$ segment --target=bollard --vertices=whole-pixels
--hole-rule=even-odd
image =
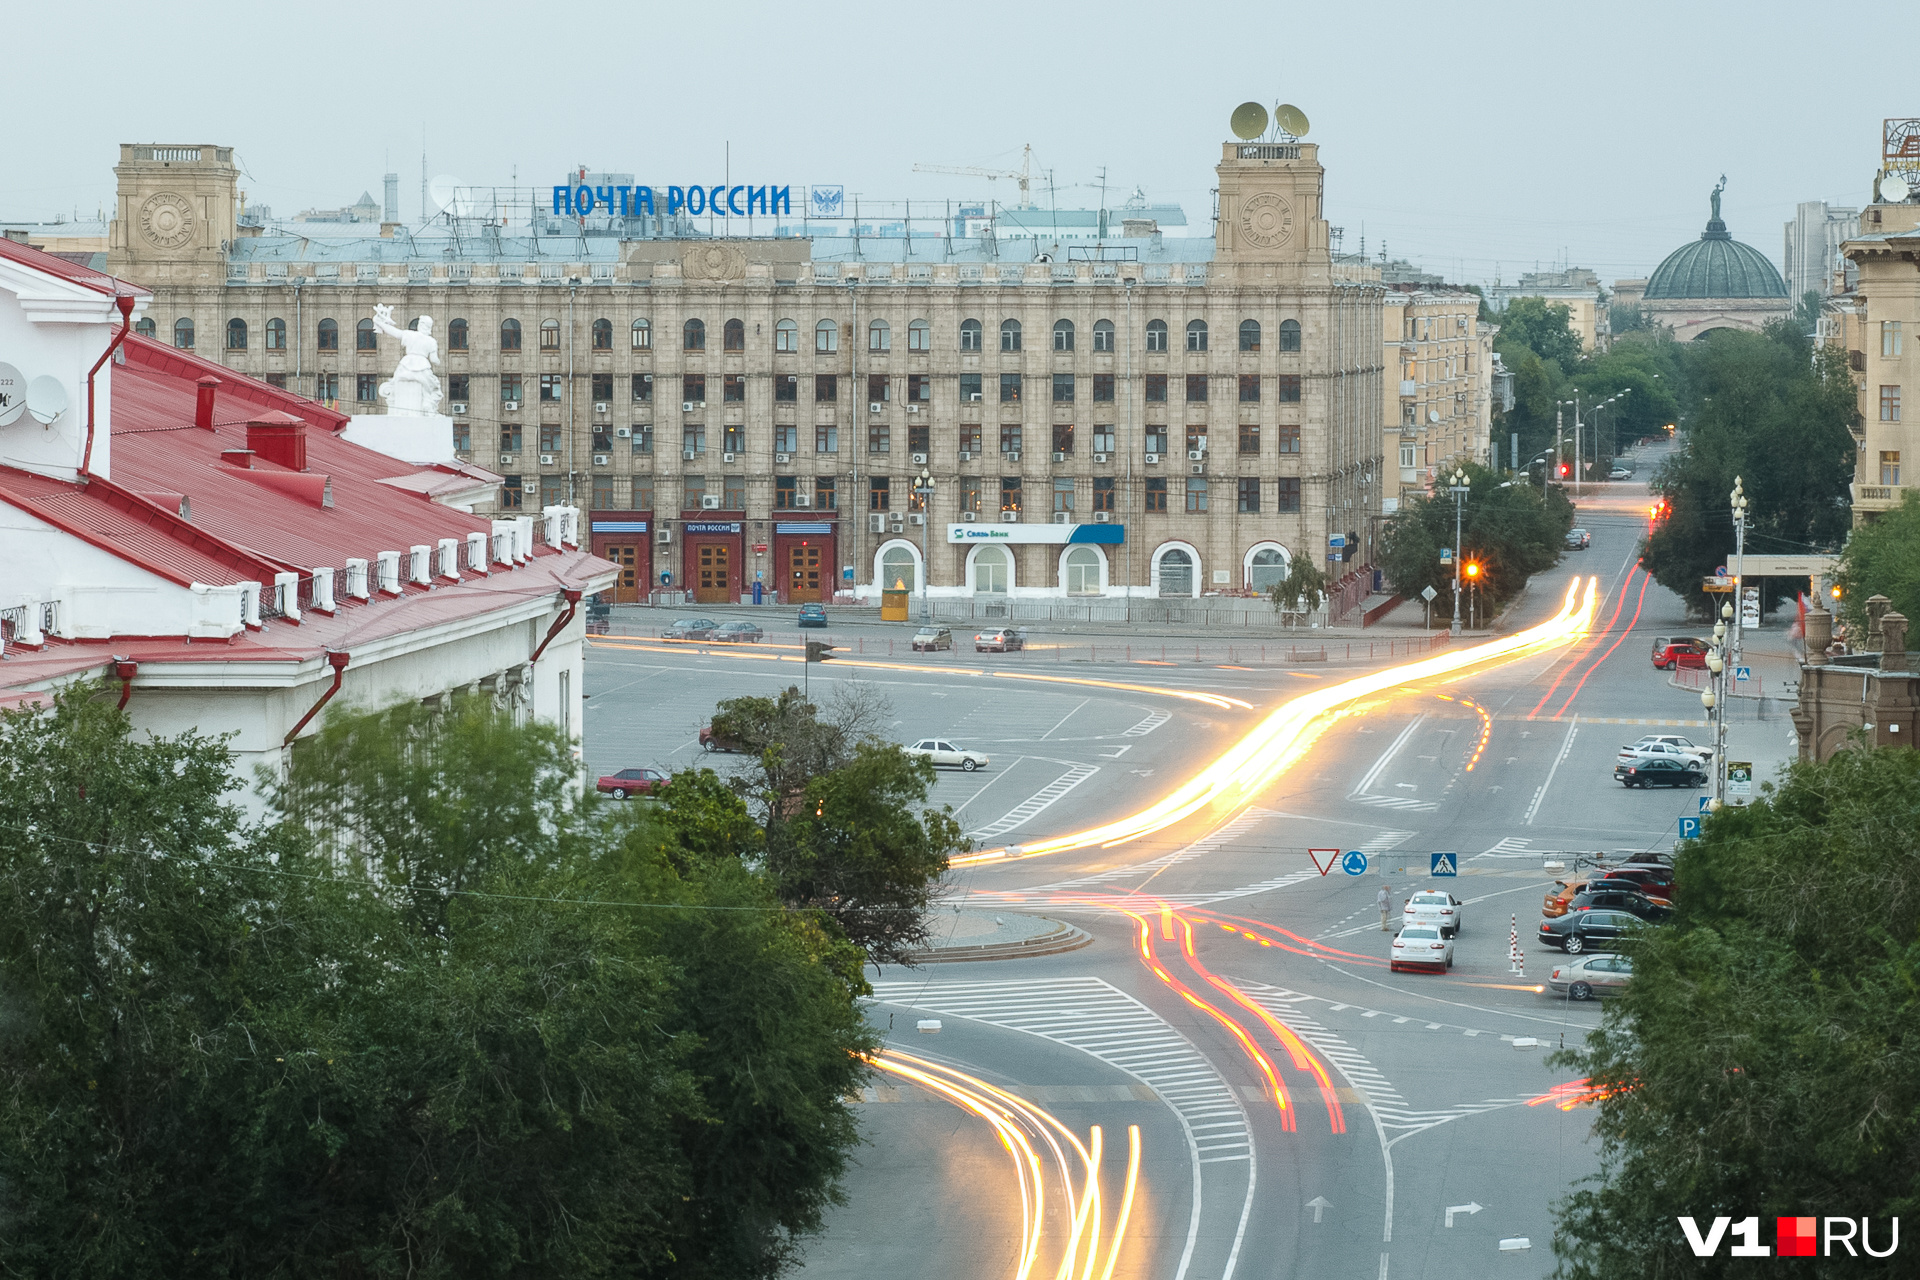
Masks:
[[[1518,942],[1517,925],[1517,914],[1510,917],[1510,943],[1509,950],[1510,972],[1515,975],[1524,977],[1524,957]]]

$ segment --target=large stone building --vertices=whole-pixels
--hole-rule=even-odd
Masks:
[[[1862,212],[1860,233],[1842,246],[1845,259],[1857,269],[1857,288],[1832,300],[1822,319],[1830,340],[1846,347],[1858,390],[1856,472],[1852,490],[1854,521],[1859,524],[1900,505],[1911,486],[1904,483],[1920,455],[1920,425],[1904,388],[1920,379],[1905,376],[1917,359],[1911,348],[1920,332],[1920,203],[1910,194],[1900,202],[1878,200]]]
[[[697,601],[826,599],[902,583],[955,614],[1004,612],[1019,597],[1189,596],[1264,589],[1299,555],[1331,559],[1335,576],[1366,563],[1382,492],[1382,287],[1333,268],[1317,146],[1227,143],[1218,164],[1219,218],[1212,239],[1130,234],[1063,245],[995,238],[708,238],[653,217],[554,234],[544,217],[522,228],[457,221],[329,240],[242,221],[232,152],[219,146],[123,146],[111,243],[111,268],[153,290],[145,324],[159,338],[342,409],[378,413],[378,386],[397,354],[367,319],[378,302],[435,322],[461,458],[499,472],[502,514],[578,500],[591,508],[592,548],[623,566],[620,599],[687,589]],[[929,510],[915,488],[923,472],[933,480]]]
[[[1840,247],[1859,232],[1859,211],[1854,208],[1831,206],[1823,201],[1811,201],[1798,204],[1794,219],[1784,224],[1783,262],[1785,282],[1789,298],[1797,303],[1809,291],[1825,297],[1841,290],[1836,283],[1836,274],[1846,266]]]
[[[1719,208],[1724,181],[1711,192],[1711,216],[1698,240],[1685,244],[1668,255],[1648,278],[1639,304],[1649,321],[1669,328],[1677,340],[1690,340],[1717,329],[1759,330],[1767,321],[1786,317],[1793,307],[1779,271],[1759,251],[1732,238]]]
[[[1479,323],[1480,295],[1465,288],[1430,283],[1389,286],[1384,299],[1384,376],[1391,385],[1382,396],[1386,412],[1384,454],[1389,460],[1389,475],[1397,469],[1397,483],[1389,482],[1383,506],[1390,514],[1401,501],[1430,490],[1441,468],[1463,460],[1495,466],[1491,433],[1494,354],[1491,347],[1499,326]]]

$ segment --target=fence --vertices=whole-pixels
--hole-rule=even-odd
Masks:
[[[994,659],[1029,665],[1066,662],[1152,665],[1277,666],[1329,663],[1364,663],[1423,656],[1449,643],[1447,634],[1388,640],[1333,640],[1322,643],[1289,643],[1284,641],[1192,642],[1171,639],[1108,641],[1091,638],[1085,643],[1038,643],[1005,655],[996,654]],[[822,630],[788,635],[768,634],[761,644],[796,650],[809,641],[822,641],[835,647],[834,657],[876,657],[938,662],[953,660],[973,646],[970,635],[954,635],[954,650],[916,653],[909,638],[856,636],[839,638]],[[645,632],[615,631],[608,638],[652,639],[688,649],[731,648],[734,642],[666,640],[657,629]]]

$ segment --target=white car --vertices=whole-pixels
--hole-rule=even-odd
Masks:
[[[1415,924],[1438,926],[1443,935],[1451,937],[1462,929],[1464,904],[1450,893],[1442,890],[1428,889],[1414,892],[1406,902],[1403,911],[1403,927]]]
[[[964,771],[971,772],[988,764],[990,758],[983,753],[960,748],[948,740],[923,739],[903,749],[909,755],[923,756],[929,758],[935,766],[957,767]]]
[[[1698,746],[1685,737],[1677,735],[1649,735],[1632,744],[1621,747],[1617,758],[1618,762],[1627,762],[1637,757],[1652,756],[1663,756],[1671,758],[1690,758],[1704,766],[1712,759],[1713,751],[1711,747]]]
[[[1454,942],[1436,926],[1427,924],[1413,924],[1403,928],[1393,942],[1390,957],[1390,971],[1397,972],[1403,969],[1433,969],[1444,972],[1453,966]]]
[[[1599,996],[1617,994],[1626,988],[1632,978],[1632,960],[1630,956],[1602,954],[1572,958],[1554,965],[1545,984],[1556,994],[1563,994],[1573,1000],[1585,1000]]]

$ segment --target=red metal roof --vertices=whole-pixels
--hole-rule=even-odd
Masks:
[[[82,540],[140,566],[182,586],[197,582],[216,586],[262,579],[259,570],[211,540],[195,538],[168,526],[164,509],[137,495],[127,495],[103,483],[79,485],[0,465],[0,499],[24,510]]]
[[[74,261],[64,256],[47,252],[0,236],[0,256],[20,263],[26,266],[110,296],[125,294],[151,296],[149,290]]]

